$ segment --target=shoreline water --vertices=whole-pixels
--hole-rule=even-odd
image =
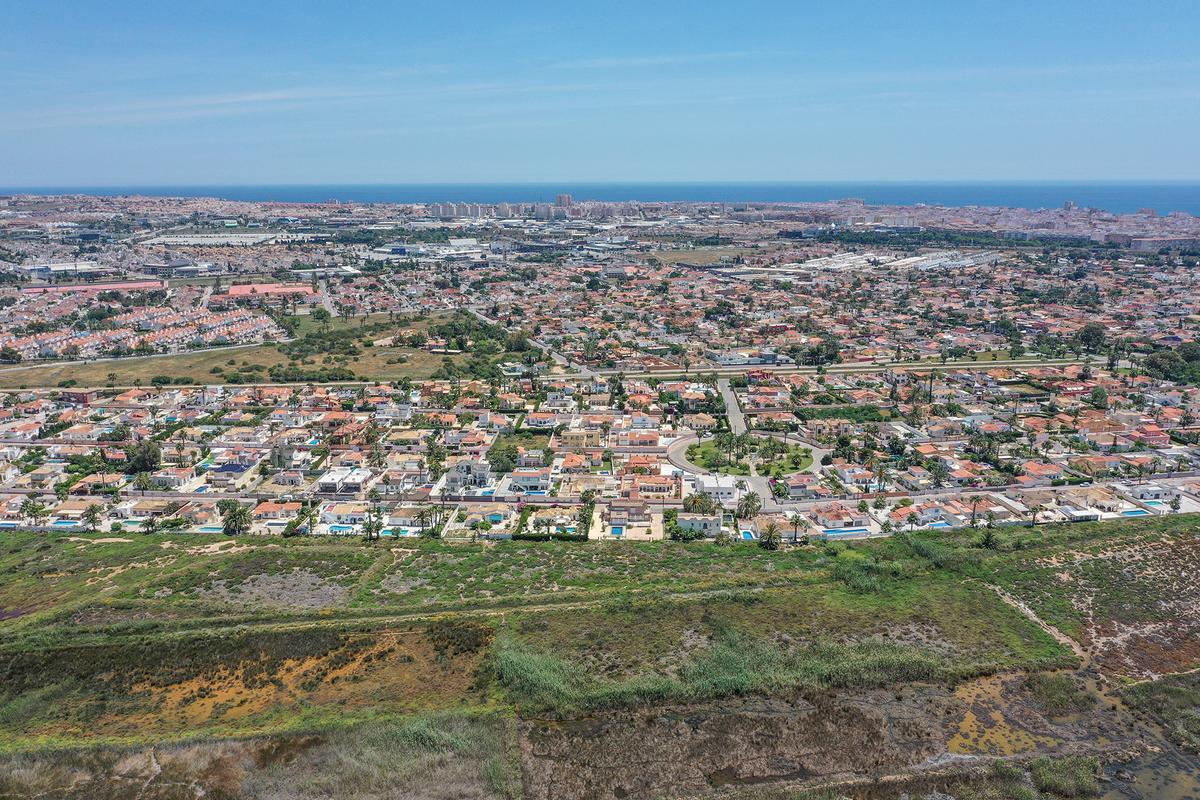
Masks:
[[[492,204],[553,202],[558,194],[570,194],[577,201],[626,202],[801,203],[859,198],[871,205],[909,206],[922,204],[955,207],[978,206],[1035,210],[1057,208],[1070,201],[1082,208],[1096,208],[1123,215],[1149,207],[1159,214],[1179,212],[1200,216],[1200,182],[692,182],[564,182],[556,183],[305,184],[68,186],[0,187],[0,194],[90,195],[115,196],[209,197],[237,201],[295,203],[349,202],[354,203],[403,203],[462,202]]]

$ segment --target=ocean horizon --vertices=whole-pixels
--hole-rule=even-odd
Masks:
[[[577,201],[603,201],[754,203],[820,202],[857,197],[873,205],[993,206],[1036,210],[1059,207],[1070,200],[1079,206],[1123,214],[1149,208],[1161,214],[1180,212],[1200,216],[1200,181],[1120,182],[1116,181],[1076,182],[696,182],[563,182],[523,183],[306,184],[49,186],[2,187],[0,194],[81,194],[107,196],[136,195],[182,197],[209,197],[239,201],[295,203],[339,202],[358,203],[505,202],[522,203],[553,202],[558,194],[569,194]]]

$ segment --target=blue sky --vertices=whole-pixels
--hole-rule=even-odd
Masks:
[[[1037,2],[720,2],[327,2],[40,2],[7,3],[0,24],[0,185],[27,185],[782,180],[1119,180],[1200,179],[1200,3],[1106,0]]]

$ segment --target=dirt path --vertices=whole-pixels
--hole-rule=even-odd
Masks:
[[[1034,610],[1021,600],[998,586],[987,584],[1003,602],[1016,610],[1061,644],[1070,648],[1075,655],[1086,662],[1089,658],[1087,653],[1081,645],[1058,629],[1041,619]]]
[[[241,619],[234,621],[221,618],[212,620],[224,624],[196,627],[195,624],[204,620],[190,620],[191,626],[176,630],[162,631],[161,636],[182,636],[195,635],[199,632],[206,634],[239,633],[251,630],[280,632],[301,631],[316,627],[323,629],[336,629],[340,626],[358,628],[368,623],[380,628],[419,622],[440,618],[468,616],[473,617],[503,617],[511,613],[543,612],[601,607],[612,599],[608,595],[594,599],[517,605],[503,607],[483,608],[457,607],[394,614],[364,613],[345,615],[295,618],[286,620],[270,619]],[[755,586],[740,586],[727,589],[713,589],[671,593],[654,592],[636,593],[672,601],[682,601],[735,595],[770,588],[784,587],[786,583],[765,583]],[[91,646],[94,642],[86,641],[80,644],[67,641],[51,646],[56,649]],[[106,645],[115,643],[126,637],[122,634],[110,633],[105,636]],[[129,634],[135,638],[139,634]]]

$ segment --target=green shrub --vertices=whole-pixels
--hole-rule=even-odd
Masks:
[[[1025,687],[1033,696],[1044,712],[1052,716],[1060,716],[1076,711],[1084,711],[1094,705],[1094,698],[1085,692],[1073,676],[1062,673],[1034,673],[1025,679]]]
[[[1030,772],[1034,785],[1038,790],[1066,798],[1094,797],[1100,793],[1100,787],[1096,776],[1100,767],[1098,759],[1090,757],[1069,756],[1060,758],[1039,758],[1030,763]]]

